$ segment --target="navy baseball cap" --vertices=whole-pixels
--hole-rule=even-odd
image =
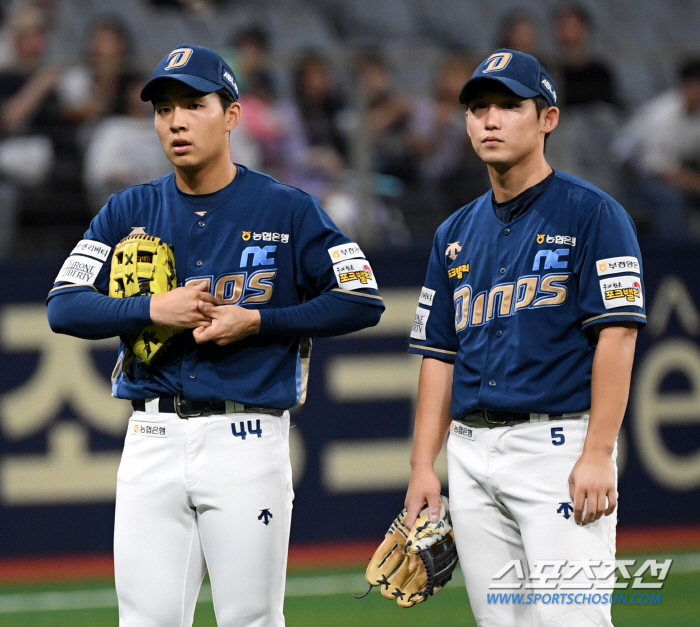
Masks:
[[[230,92],[235,102],[240,97],[237,83],[234,73],[217,52],[211,49],[192,45],[184,44],[178,46],[165,57],[157,66],[150,81],[143,88],[141,92],[141,99],[146,102],[153,99],[158,83],[165,79],[171,79],[179,81],[203,93],[209,93],[217,91],[223,88]]]
[[[553,79],[545,70],[534,56],[522,52],[506,49],[499,49],[480,64],[471,77],[462,88],[459,97],[460,103],[467,104],[477,91],[483,87],[486,81],[497,81],[519,97],[526,98],[533,98],[540,95],[544,97],[550,106],[555,106],[557,101],[557,94]]]

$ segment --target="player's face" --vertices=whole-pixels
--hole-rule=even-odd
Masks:
[[[521,162],[535,152],[542,154],[544,147],[544,136],[554,128],[558,119],[558,109],[551,106],[538,116],[533,99],[523,99],[508,91],[495,89],[480,93],[470,100],[466,115],[467,131],[477,155],[486,163],[497,168],[509,168]]]
[[[214,160],[224,153],[229,154],[229,131],[236,127],[240,118],[240,104],[234,103],[224,112],[219,98],[216,93],[203,94],[177,81],[167,81],[154,101],[155,113],[155,126],[165,154],[177,168],[198,168]]]

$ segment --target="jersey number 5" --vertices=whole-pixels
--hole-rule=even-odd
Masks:
[[[552,445],[559,446],[565,443],[565,437],[563,431],[564,427],[552,427],[551,430]]]

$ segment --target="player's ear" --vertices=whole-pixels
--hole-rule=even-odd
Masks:
[[[471,138],[471,135],[469,129],[469,122],[468,124],[469,116],[469,110],[467,109],[465,113],[465,121],[467,133],[470,138]]]
[[[545,133],[549,133],[557,127],[559,119],[560,111],[557,106],[548,107],[543,113],[542,118],[542,129]]]
[[[226,127],[226,131],[230,131],[234,129],[240,122],[241,116],[241,106],[239,102],[232,102],[229,106],[224,112]]]

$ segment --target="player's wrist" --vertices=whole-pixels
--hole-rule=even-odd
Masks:
[[[165,294],[161,294],[148,297],[148,309],[151,322],[155,324],[158,324],[162,322],[161,317],[160,304],[164,295]]]
[[[257,334],[260,332],[261,324],[261,318],[260,311],[256,309],[248,310],[248,328],[251,334]]]
[[[605,443],[591,443],[585,442],[581,457],[592,460],[607,460],[611,459],[614,451],[614,444],[612,445]]]
[[[415,460],[411,459],[410,463],[411,467],[411,474],[434,473],[434,461],[422,459],[420,460]]]

